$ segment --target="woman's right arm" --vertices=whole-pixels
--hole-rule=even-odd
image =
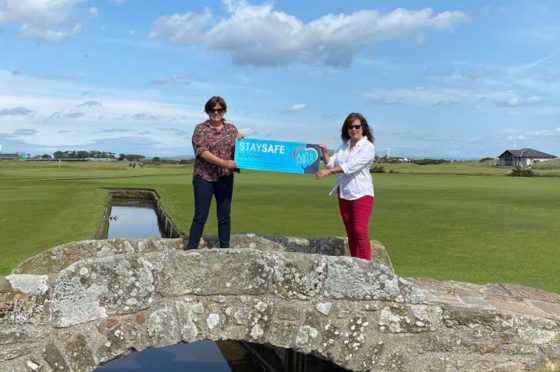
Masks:
[[[218,166],[227,168],[232,169],[236,168],[236,165],[234,160],[226,160],[219,157],[213,154],[209,151],[205,149],[199,156],[206,161],[213,164]]]
[[[325,164],[329,163],[330,157],[328,148],[325,144],[321,143],[320,142],[319,146],[322,152],[322,159],[324,163]]]
[[[210,152],[208,148],[207,142],[204,137],[201,127],[197,127],[194,132],[192,138],[193,148],[196,156],[201,158],[206,161],[217,166],[232,169],[236,167],[235,161],[231,160],[226,160],[219,157]]]

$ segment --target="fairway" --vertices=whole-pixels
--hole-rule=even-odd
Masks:
[[[515,283],[560,292],[560,204],[558,200],[559,179],[554,177],[515,178],[497,175],[491,176],[442,174],[411,174],[387,173],[374,175],[376,200],[371,229],[372,236],[386,246],[397,273],[402,276],[421,276],[478,283],[499,282]],[[93,238],[101,222],[108,187],[141,187],[157,189],[168,213],[183,232],[188,230],[192,215],[191,167],[182,165],[150,166],[132,169],[123,163],[64,163],[60,168],[55,164],[39,164],[16,162],[0,163],[0,274],[6,274],[25,258],[65,242]],[[232,214],[232,232],[257,232],[279,235],[313,237],[334,235],[345,236],[336,200],[328,195],[335,178],[318,181],[311,176],[245,171],[236,176]],[[205,234],[216,234],[215,214],[212,208]]]

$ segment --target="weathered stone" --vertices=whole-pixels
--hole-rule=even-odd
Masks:
[[[321,255],[309,255],[313,260],[300,260],[300,255],[292,253],[288,253],[281,255],[270,255],[266,273],[270,274],[264,278],[268,281],[268,278],[272,279],[273,287],[271,290],[276,294],[288,298],[306,299],[315,297],[323,292],[324,283],[327,273],[327,261]]]
[[[24,344],[23,346],[20,344],[3,345],[0,349],[0,362],[3,362],[18,358],[23,355],[29,354],[37,345],[30,343],[28,344]]]
[[[250,246],[234,249],[204,249],[186,252],[181,251],[182,240],[120,240],[95,242],[75,243],[71,246],[88,257],[46,277],[37,275],[0,277],[0,371],[63,370],[85,371],[135,350],[203,340],[241,340],[312,353],[351,370],[422,370],[426,371],[531,370],[556,370],[560,368],[560,297],[555,294],[509,285],[486,285],[418,279],[405,280],[395,275],[390,267],[358,259],[294,252],[301,248],[311,252],[328,248],[324,241],[296,238],[273,239],[245,234],[239,237],[238,244]],[[339,248],[344,239],[331,239]],[[62,253],[57,262],[65,262]]]
[[[43,351],[43,357],[53,371],[70,371],[70,369],[64,358],[62,354],[53,342],[49,342],[45,347]]]
[[[327,316],[330,314],[332,307],[332,303],[330,302],[323,302],[325,303],[320,303],[315,306],[316,310],[320,312],[322,314]]]
[[[97,365],[94,359],[91,351],[84,336],[81,334],[68,334],[64,341],[64,346],[67,362],[72,371],[84,371],[93,370]]]
[[[380,332],[401,333],[412,333],[434,331],[437,327],[441,326],[441,321],[442,313],[441,309],[437,307],[418,305],[395,305],[397,306],[385,307],[380,312],[378,324]]]
[[[164,296],[172,296],[194,294],[200,295],[233,294],[244,294],[251,295],[268,293],[267,267],[266,262],[261,258],[265,253],[258,251],[245,249],[241,250],[235,249],[226,250],[220,249],[205,250],[184,252],[167,252],[167,262],[159,274],[161,280],[156,290]],[[239,260],[237,255],[242,255],[248,258],[247,260]],[[235,276],[230,275],[235,272]]]
[[[100,334],[104,336],[106,340],[101,344],[97,350],[97,358],[102,361],[106,361],[122,355],[127,354],[130,350],[141,351],[151,346],[147,326],[148,317],[143,311],[133,315],[123,316],[116,318],[110,318],[100,323],[97,328]]]
[[[97,260],[87,260],[74,264],[62,271],[54,285],[51,317],[54,324],[60,327],[65,327],[112,315],[132,313],[149,307],[155,287],[154,269],[151,263],[141,256],[133,255],[126,257],[119,256],[114,259],[105,257]]]
[[[24,324],[22,325],[3,325],[0,329],[0,345],[4,345],[13,344],[32,342],[38,338],[40,338],[43,330],[39,327],[34,326],[30,324]]]
[[[89,258],[110,257],[119,254],[127,254],[169,250],[178,250],[182,249],[182,239],[149,239],[145,240],[133,239],[108,239],[106,240],[91,240],[67,243],[43,252],[24,261],[15,268],[12,272],[15,274],[27,273],[28,274],[42,274],[57,273],[71,264],[77,261]]]
[[[560,302],[556,303],[545,302],[537,300],[526,300],[526,302],[538,309],[543,313],[546,314],[543,316],[550,317],[556,319],[560,319]]]
[[[181,339],[185,342],[193,342],[200,339],[200,332],[197,323],[201,321],[204,311],[204,307],[203,303],[191,301],[180,301],[175,304],[178,320],[180,327]]]
[[[151,339],[151,343],[158,346],[165,346],[178,343],[181,339],[179,326],[175,311],[172,307],[166,306],[153,311],[149,316],[147,325],[148,335]]]
[[[127,341],[125,338],[125,333],[123,330],[123,324],[121,323],[121,319],[110,318],[105,321],[102,321],[98,328],[99,333],[105,336],[106,340],[96,351],[97,358],[102,361],[110,360],[120,355],[125,354],[128,348],[127,345]]]
[[[264,235],[249,234],[232,234],[230,238],[230,248],[251,248],[256,249],[256,248],[267,251],[280,251],[285,250],[285,247],[281,244]],[[219,240],[217,236],[204,236],[198,248],[219,248]]]
[[[324,257],[328,262],[328,276],[325,283],[325,295],[337,298],[350,298],[358,300],[390,300],[398,302],[416,303],[420,303],[424,301],[424,296],[415,286],[393,274],[391,270],[383,266],[372,265],[366,261],[347,258],[340,258]]]
[[[43,358],[41,350],[34,350],[29,352],[26,356],[3,363],[2,362],[3,371],[18,372],[49,372],[54,371],[47,363]]]
[[[338,256],[345,255],[347,248],[347,241],[345,238],[335,237],[324,238],[306,239],[292,237],[282,238],[284,237],[280,237],[274,239],[280,242],[286,247],[286,251],[293,252]]]
[[[46,321],[46,314],[45,303],[48,291],[47,278],[42,276],[39,277],[26,275],[22,277],[18,275],[12,275],[1,280],[0,295],[0,323],[21,324],[27,323],[40,324]]]
[[[10,275],[4,278],[10,282],[12,288],[18,290],[23,293],[30,295],[36,295],[41,296],[45,294],[49,288],[47,284],[48,279],[47,275],[20,274],[21,275]]]

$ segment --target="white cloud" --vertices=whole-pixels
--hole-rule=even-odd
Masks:
[[[181,44],[193,44],[203,37],[202,28],[208,24],[212,18],[210,11],[207,8],[203,14],[190,13],[180,14],[175,14],[168,16],[160,17],[153,26],[150,35],[151,38],[162,37],[167,37],[170,42]]]
[[[76,105],[76,107],[89,107],[102,106],[102,103],[98,101],[90,100],[92,101],[86,101],[80,104]]]
[[[294,112],[301,111],[307,108],[307,104],[303,103],[296,103],[291,106],[289,110]]]
[[[529,138],[528,136],[524,135],[515,135],[505,138],[508,140],[528,140]]]
[[[166,85],[180,87],[189,86],[193,84],[193,81],[188,79],[182,78],[168,77],[170,78],[160,78],[152,80],[152,83],[156,85],[162,85],[160,86]]]
[[[366,96],[371,103],[388,105],[393,104],[414,105],[425,106],[446,105],[466,103],[473,103],[477,99],[466,92],[459,89],[439,88],[410,88],[412,89],[404,88],[402,89],[388,89],[384,90],[378,89],[366,93]]]
[[[74,10],[77,6],[86,0],[0,0],[0,24],[9,24],[13,23],[19,26],[19,33],[21,37],[34,39],[42,41],[51,42],[59,41],[68,36],[80,32],[81,26],[77,23],[70,25],[69,21]]]
[[[177,133],[191,133],[195,124],[201,121],[201,108],[176,104],[162,101],[149,92],[114,90],[67,81],[40,79],[23,74],[14,75],[7,71],[0,71],[0,137],[13,139],[30,153],[38,149],[42,151],[66,149],[78,146],[112,146],[112,151],[120,146],[125,148],[129,143],[145,143],[144,152],[161,154],[170,153],[189,153],[191,148],[187,136]],[[95,100],[84,101],[82,94],[85,91],[94,92]],[[122,143],[123,132],[130,133],[127,140]]]
[[[560,138],[560,127],[557,128],[541,130],[532,132],[529,135],[533,137],[545,137]]]
[[[33,114],[33,111],[25,107],[21,106],[11,108],[3,109],[0,110],[0,116],[29,116]]]
[[[521,96],[515,96],[505,100],[501,102],[497,102],[497,106],[516,107],[531,106],[536,105],[542,103],[542,98],[538,96],[527,96],[523,97]]]
[[[37,130],[33,129],[20,129],[13,132],[12,136],[28,136],[35,135],[39,132]]]
[[[238,128],[239,132],[243,134],[243,135],[247,137],[250,136],[254,136],[258,134],[259,133],[251,128]]]
[[[155,23],[150,34],[151,38],[162,38],[176,44],[189,45],[201,44],[212,50],[228,52],[232,55],[234,63],[245,65],[264,66],[284,65],[300,62],[306,63],[319,61],[331,66],[344,66],[350,64],[357,52],[367,46],[383,40],[413,36],[424,30],[442,30],[451,28],[455,24],[467,20],[467,16],[461,11],[448,11],[436,14],[430,9],[415,10],[397,9],[385,15],[380,15],[376,10],[363,10],[348,14],[329,14],[306,23],[287,13],[274,10],[272,4],[250,5],[242,1],[223,1],[229,13],[227,18],[215,19],[208,9],[201,14],[191,12],[160,17]]]
[[[77,119],[85,116],[87,114],[77,111],[79,112],[70,112],[65,114],[64,117],[66,118],[73,119]]]
[[[135,120],[147,122],[150,121],[157,121],[162,118],[158,115],[150,113],[143,112],[139,112],[131,115],[126,116],[125,118],[129,118]]]
[[[521,96],[512,91],[486,90],[475,90],[468,88],[457,88],[438,87],[434,88],[413,88],[391,89],[374,89],[364,94],[370,103],[386,105],[433,106],[460,105],[469,105],[483,107],[519,108],[538,105],[543,103],[543,99],[539,96],[534,95],[530,96]]]
[[[119,6],[125,3],[127,1],[125,0],[112,0],[112,1],[115,5]]]
[[[97,7],[90,7],[89,10],[90,15],[94,16],[92,17],[97,17],[99,15],[99,11]]]

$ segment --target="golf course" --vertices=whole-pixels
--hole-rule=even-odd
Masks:
[[[495,168],[486,163],[473,161],[432,165],[400,164],[382,164],[386,172],[373,174],[376,198],[370,231],[371,237],[385,245],[398,275],[482,283],[515,283],[560,293],[560,183],[558,163],[537,169],[538,177],[507,177],[509,169]],[[108,190],[123,187],[156,189],[168,214],[183,233],[188,231],[193,213],[192,178],[192,165],[147,163],[143,168],[130,168],[126,162],[36,162],[9,161],[0,163],[0,275],[7,275],[19,262],[42,251],[71,241],[93,239],[102,221]],[[345,236],[336,198],[327,196],[334,182],[334,177],[318,180],[311,176],[245,170],[236,176],[232,214],[232,233],[250,232],[301,237]],[[216,235],[215,213],[212,208],[205,234]]]

